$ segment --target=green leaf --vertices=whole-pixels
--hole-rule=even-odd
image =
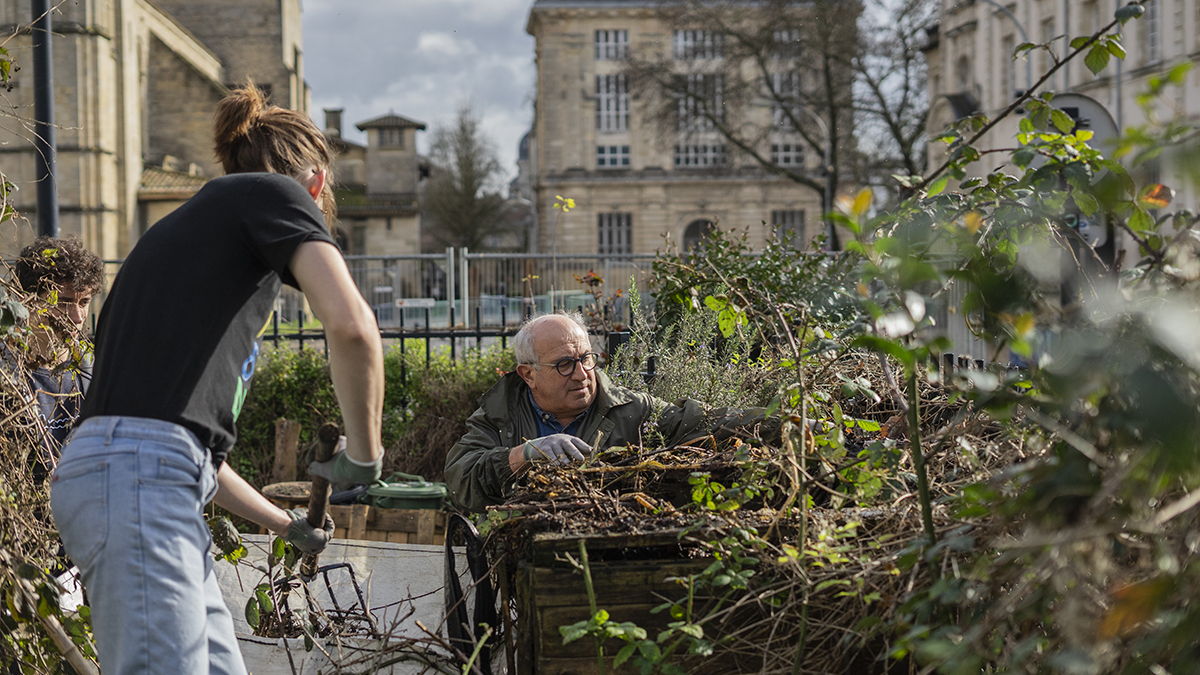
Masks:
[[[1022,168],[1028,167],[1037,155],[1036,148],[1029,146],[1023,146],[1014,152],[1012,156],[1015,164]]]
[[[647,640],[644,640],[637,643],[639,651],[643,657],[651,661],[657,661],[661,655],[661,650],[655,642]]]
[[[257,599],[258,598],[252,597],[247,600],[244,613],[248,624],[250,625],[252,629],[258,629],[260,622],[260,614]]]
[[[948,182],[949,176],[943,176],[930,185],[927,192],[927,196],[932,197],[937,195],[943,192]]]
[[[1071,132],[1074,128],[1076,124],[1074,119],[1064,111],[1057,109],[1052,109],[1051,114],[1051,120],[1053,124],[1061,133],[1066,134]]]
[[[887,339],[873,335],[863,335],[856,338],[853,342],[853,346],[863,347],[872,351],[886,354],[892,356],[909,368],[914,362],[915,356],[897,341]]]
[[[1133,231],[1140,233],[1152,231],[1155,227],[1155,220],[1139,206],[1128,219],[1127,224]]]
[[[260,587],[255,589],[255,596],[262,612],[267,613],[274,611],[274,604],[265,589]]]
[[[614,659],[613,664],[614,668],[618,668],[624,663],[638,650],[638,643],[630,643],[620,649],[619,651]]]
[[[1126,53],[1119,41],[1119,36],[1112,36],[1107,42],[1106,46],[1111,55],[1119,59],[1125,59]]]
[[[560,633],[563,637],[563,645],[567,644],[585,636],[588,634],[587,626],[588,622],[584,621],[568,626],[559,626]]]
[[[870,420],[860,419],[856,422],[858,427],[864,431],[871,432],[879,432],[882,426],[877,422]]]
[[[1075,203],[1084,214],[1090,216],[1096,213],[1099,209],[1099,204],[1095,197],[1086,192],[1077,191],[1072,193],[1072,197]]]
[[[694,638],[699,639],[703,638],[703,628],[698,624],[685,624],[679,628],[680,631]]]
[[[281,537],[276,537],[272,543],[272,555],[277,561],[285,557],[285,549],[286,541]]]
[[[1069,44],[1072,50],[1077,50],[1081,48],[1086,45],[1091,38],[1090,36],[1080,36],[1071,40]]]
[[[1115,13],[1115,17],[1122,25],[1131,20],[1142,16],[1144,12],[1144,8],[1141,4],[1131,3],[1120,7]]]
[[[1093,73],[1097,75],[1107,67],[1111,53],[1104,43],[1098,42],[1090,48],[1084,59],[1085,66]]]

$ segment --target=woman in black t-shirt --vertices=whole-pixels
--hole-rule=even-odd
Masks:
[[[208,500],[280,534],[306,552],[322,551],[334,529],[329,518],[322,529],[309,527],[302,512],[280,510],[239,477],[225,460],[235,441],[234,424],[258,359],[257,333],[266,323],[282,282],[300,288],[325,328],[333,380],[345,427],[348,448],[329,462],[311,465],[310,472],[338,483],[370,483],[378,477],[381,463],[382,345],[373,315],[358,291],[326,226],[333,213],[330,172],[332,157],[322,134],[304,114],[270,105],[252,84],[219,103],[215,123],[216,152],[229,175],[209,181],[192,199],[150,228],[130,253],[112,287],[97,325],[95,370],[77,428],[52,479],[52,509],[68,552],[80,569],[89,598],[101,667],[106,675],[137,673],[245,673],[229,616],[212,572],[211,541],[202,510]]]

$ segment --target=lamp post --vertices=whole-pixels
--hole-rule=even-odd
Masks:
[[[824,119],[806,106],[798,106],[798,110],[805,112],[817,122],[823,133],[825,142],[823,162],[825,171],[825,180],[823,202],[823,214],[826,226],[829,249],[835,251],[840,249],[840,244],[833,221],[827,214],[832,210],[834,171],[832,163],[832,137],[828,125]]]
[[[31,32],[34,69],[34,141],[37,189],[37,213],[40,234],[55,237],[59,235],[58,205],[55,176],[56,170],[56,144],[54,120],[54,95],[50,0],[33,0]]]

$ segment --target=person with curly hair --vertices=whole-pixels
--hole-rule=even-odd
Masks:
[[[13,370],[23,373],[31,401],[36,400],[36,410],[43,428],[41,453],[34,460],[35,478],[42,479],[53,469],[60,455],[61,448],[80,413],[81,403],[91,377],[91,361],[83,331],[92,298],[104,288],[104,263],[75,238],[56,238],[43,235],[23,249],[13,268],[13,277],[30,297],[27,302],[32,310],[27,337],[23,344],[4,348],[4,359]]]
[[[236,423],[260,355],[258,338],[266,326],[282,283],[301,290],[325,329],[332,378],[345,428],[346,449],[329,462],[311,464],[309,472],[337,483],[371,483],[380,476],[383,384],[382,343],[374,315],[358,290],[330,230],[332,156],[322,133],[305,114],[268,104],[265,95],[252,84],[233,92],[218,104],[214,126],[215,149],[227,175],[210,180],[190,200],[149,228],[127,257],[115,279],[97,323],[94,373],[78,424],[51,479],[51,507],[67,552],[79,568],[89,600],[101,669],[106,675],[246,673],[230,616],[213,571],[212,540],[203,509],[209,501],[274,532],[304,553],[320,553],[334,534],[332,518],[311,527],[302,509],[280,510],[237,474],[228,460],[236,439]]]

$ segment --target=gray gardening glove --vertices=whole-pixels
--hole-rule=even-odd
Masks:
[[[360,465],[350,460],[348,455],[345,451],[346,441],[344,436],[339,439],[338,451],[331,460],[323,462],[312,462],[308,469],[310,475],[319,476],[328,480],[334,487],[335,491],[354,485],[370,485],[376,482],[381,477],[382,455],[369,465]]]
[[[585,453],[589,453],[591,449],[582,439],[568,434],[558,433],[527,441],[524,446],[523,455],[524,460],[528,462],[545,462],[563,465],[574,462],[582,462],[585,458]]]
[[[282,535],[285,541],[292,544],[304,554],[319,554],[333,537],[335,529],[335,525],[331,516],[326,512],[323,527],[319,529],[311,527],[307,521],[307,508],[294,508],[286,511],[293,521]]]

